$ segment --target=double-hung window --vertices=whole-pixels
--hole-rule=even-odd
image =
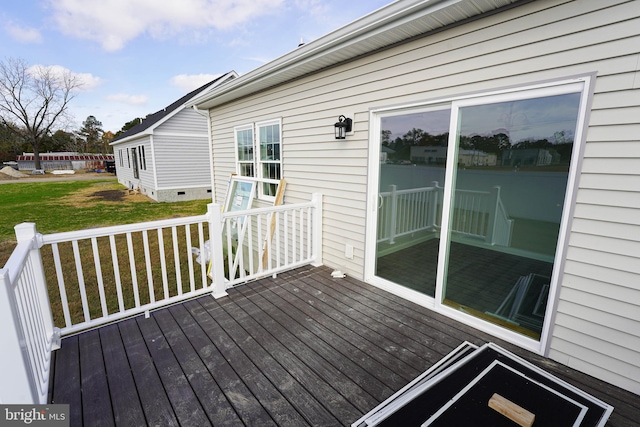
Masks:
[[[257,178],[261,180],[280,180],[282,175],[281,146],[282,142],[281,131],[281,121],[277,119],[235,127],[237,171],[238,175]],[[270,200],[275,196],[277,184],[270,182],[262,182],[259,186],[258,196],[263,199]]]

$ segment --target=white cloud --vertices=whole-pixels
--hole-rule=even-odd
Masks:
[[[7,22],[4,26],[6,32],[15,40],[21,43],[41,43],[43,40],[42,36],[37,29],[18,25],[12,22]]]
[[[129,105],[143,105],[147,103],[148,97],[145,95],[137,95],[117,94],[113,94],[115,95],[110,95],[105,98],[108,101],[126,104]]]
[[[171,83],[176,86],[182,89],[187,93],[200,87],[204,85],[221,76],[221,74],[197,74],[193,75],[182,74],[174,76],[171,80]]]
[[[77,73],[59,65],[54,65],[46,66],[38,64],[29,67],[29,71],[32,73],[43,72],[41,71],[49,72],[54,76],[61,79],[66,76],[70,76],[76,79],[81,84],[77,91],[89,91],[99,86],[103,83],[102,79],[89,73]]]
[[[194,31],[206,28],[214,28],[220,30],[228,30],[257,16],[275,12],[283,4],[285,0],[183,0],[179,1],[171,0],[102,0],[99,7],[88,6],[86,0],[48,0],[55,21],[62,32],[73,37],[98,41],[106,51],[115,51],[124,47],[127,42],[141,35],[146,34],[154,38],[166,38],[183,31]]]

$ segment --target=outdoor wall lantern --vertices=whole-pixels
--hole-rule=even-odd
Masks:
[[[352,131],[352,119],[348,118],[343,115],[339,115],[338,122],[336,122],[334,126],[335,128],[335,139],[345,139],[347,133]]]

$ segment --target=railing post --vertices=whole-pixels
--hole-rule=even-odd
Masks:
[[[52,351],[59,349],[61,344],[60,329],[54,326],[53,319],[44,270],[40,249],[42,245],[41,235],[36,232],[36,227],[35,223],[21,223],[14,227],[16,238],[18,243],[29,241],[32,244],[29,257],[31,261],[39,304],[43,318],[46,335],[50,341]]]
[[[323,247],[322,236],[323,230],[322,226],[323,218],[323,202],[321,193],[313,193],[311,199],[314,205],[313,220],[313,230],[312,234],[313,242],[313,257],[314,261],[310,264],[316,267],[323,265]]]
[[[438,205],[440,198],[440,190],[438,186],[438,181],[433,181],[432,186],[434,189],[430,194],[431,209],[429,209],[429,224],[434,230],[438,228],[437,220],[438,218]]]
[[[397,185],[390,185],[389,190],[391,194],[390,198],[391,200],[391,211],[389,217],[389,244],[395,244],[395,239],[397,224],[397,212],[398,208],[397,203],[398,203],[397,194]]]
[[[224,271],[223,243],[222,238],[223,234],[222,230],[223,226],[222,222],[221,205],[214,203],[209,204],[207,213],[209,224],[210,258],[210,265],[209,274],[213,281],[213,286],[212,295],[215,299],[222,297],[227,296]]]
[[[488,243],[492,245],[496,244],[496,238],[495,233],[497,228],[498,214],[498,205],[500,198],[500,186],[494,186],[491,190],[489,199],[488,212],[488,219],[489,217],[487,233],[485,240]]]

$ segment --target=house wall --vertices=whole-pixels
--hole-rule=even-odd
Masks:
[[[157,195],[155,186],[154,169],[154,164],[151,143],[151,136],[147,135],[143,135],[142,137],[113,146],[116,169],[116,175],[119,183],[128,188],[135,189],[157,201]],[[138,167],[139,173],[139,178],[134,178],[133,161],[131,158],[132,154],[131,148],[135,148],[138,150],[140,146],[144,146],[146,162],[146,171],[139,163]],[[123,167],[120,162],[120,150],[122,150],[123,162]]]
[[[564,0],[539,0],[364,57],[211,110],[216,201],[223,202],[229,175],[235,172],[233,126],[282,117],[283,147],[283,176],[287,180],[286,203],[308,200],[312,192],[324,193],[323,236],[324,263],[361,279],[364,275],[369,109],[424,101],[597,72],[595,89],[573,219],[570,223],[568,247],[549,355],[553,359],[640,394],[640,246],[640,68],[640,8],[637,1]],[[355,132],[345,140],[334,140],[333,125],[340,113],[354,119]],[[345,244],[354,246],[354,259],[345,259]]]
[[[204,117],[191,109],[183,109],[164,123],[157,127],[153,134],[154,152],[157,177],[157,192],[159,201],[173,201],[203,199],[211,198],[211,175],[210,170],[207,121]]]

